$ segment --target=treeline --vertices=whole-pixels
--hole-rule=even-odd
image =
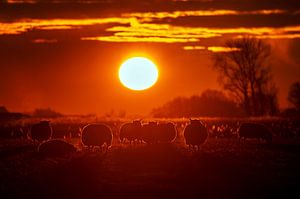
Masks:
[[[160,107],[156,108],[152,110],[152,116],[155,117],[215,117],[232,117],[245,116],[245,112],[244,112],[243,108],[238,106],[237,103],[228,97],[221,91],[208,89],[204,91],[201,95],[196,95],[189,97],[178,97],[168,102]]]
[[[4,120],[2,121],[9,120],[20,119],[32,117],[41,118],[55,118],[64,116],[64,115],[51,109],[52,108],[39,108],[35,109],[32,113],[26,113],[28,114],[23,113],[19,113],[13,112],[8,111],[6,107],[4,106],[0,106],[0,120]]]
[[[20,119],[28,117],[29,116],[21,113],[9,112],[5,106],[0,106],[0,121],[11,120]]]

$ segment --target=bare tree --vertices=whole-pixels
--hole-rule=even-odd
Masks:
[[[288,99],[291,104],[299,111],[300,109],[300,82],[296,82],[294,83],[290,86],[290,87],[288,95]]]
[[[277,104],[277,91],[272,81],[270,69],[268,62],[271,50],[270,46],[258,39],[249,37],[245,37],[240,39],[230,40],[226,42],[226,47],[232,50],[227,52],[214,54],[213,58],[214,60],[214,68],[220,73],[219,79],[224,88],[232,93],[236,98],[239,103],[243,105],[248,115],[255,115],[272,114],[276,108]]]

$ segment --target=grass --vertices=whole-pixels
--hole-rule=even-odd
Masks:
[[[142,144],[119,144],[116,134],[113,145],[107,153],[81,151],[80,138],[66,140],[79,148],[78,153],[58,158],[40,157],[36,151],[36,147],[30,141],[22,139],[0,139],[0,194],[13,198],[222,198],[259,198],[282,197],[300,196],[298,191],[300,176],[300,143],[298,138],[284,138],[276,135],[273,143],[269,145],[252,140],[240,143],[236,137],[228,138],[209,137],[198,151],[192,151],[185,146],[181,130],[174,143],[150,145]],[[115,134],[119,128],[115,127]],[[117,124],[113,121],[110,125]]]

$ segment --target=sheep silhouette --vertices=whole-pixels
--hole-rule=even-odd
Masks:
[[[55,157],[67,155],[73,153],[77,151],[77,150],[73,145],[66,142],[62,140],[54,139],[53,140],[49,140],[41,143],[38,148],[38,151],[39,155],[47,157]]]
[[[112,144],[113,135],[111,129],[107,125],[103,124],[89,124],[85,126],[82,131],[82,137],[81,137],[83,145],[88,146],[88,148],[100,147],[100,148],[104,146],[105,143],[105,150],[107,150]]]
[[[174,141],[177,135],[177,132],[174,124],[170,122],[166,123],[164,123],[158,124],[158,129],[155,135],[156,138],[158,142],[163,143],[170,143]]]
[[[29,134],[31,139],[35,142],[36,141],[40,142],[45,141],[50,139],[52,135],[52,128],[49,121],[40,121],[40,122],[33,125],[32,126],[30,130],[30,134]]]
[[[184,135],[186,143],[189,147],[193,147],[193,148],[197,146],[198,150],[201,144],[202,145],[206,140],[208,136],[208,132],[206,127],[199,121],[201,120],[190,120],[190,124],[187,125],[184,130]]]
[[[121,126],[120,133],[120,141],[123,142],[126,140],[128,140],[130,143],[137,140],[137,141],[141,141],[142,139],[142,126],[141,121],[137,120],[134,121],[130,123],[126,123]]]
[[[68,136],[69,132],[70,132],[70,128],[69,125],[65,124],[53,124],[52,127],[52,132],[53,130],[52,137],[55,138],[63,138],[67,136]]]
[[[148,124],[144,124],[142,127],[142,137],[143,141],[149,144],[160,143],[170,143],[174,141],[177,135],[177,132],[174,124],[170,122],[166,123],[149,122]]]
[[[261,139],[269,143],[272,142],[272,133],[268,127],[262,124],[256,123],[242,123],[238,131],[239,139],[239,140],[244,139],[244,141],[248,138],[250,139],[255,138],[259,140]]]
[[[143,125],[142,128],[142,140],[147,143],[149,144],[153,144],[157,142],[156,134],[158,130],[158,126],[157,122],[150,122],[148,123]]]

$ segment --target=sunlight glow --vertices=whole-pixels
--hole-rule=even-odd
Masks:
[[[122,84],[126,87],[132,90],[138,90],[138,91],[147,89],[153,86],[156,82],[158,78],[158,70],[156,66],[153,62],[146,58],[142,57],[134,57],[125,61],[121,66],[119,70],[119,78]]]

